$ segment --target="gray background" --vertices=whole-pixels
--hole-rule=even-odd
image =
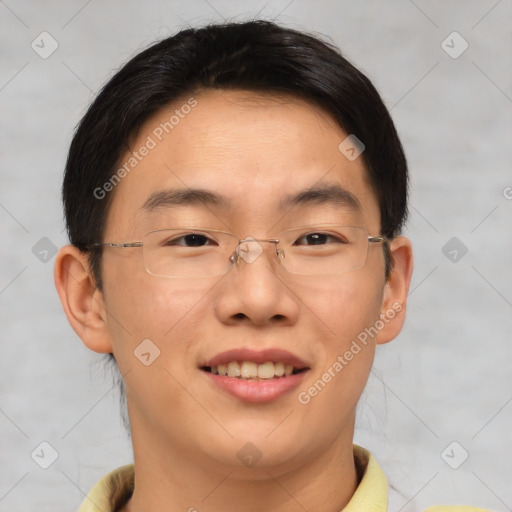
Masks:
[[[184,27],[224,19],[242,20],[256,16],[326,35],[373,80],[392,113],[408,156],[411,172],[411,214],[406,233],[413,240],[416,261],[406,327],[397,340],[378,349],[374,371],[359,407],[357,441],[372,450],[398,492],[390,510],[414,511],[439,502],[464,502],[503,511],[512,509],[511,463],[512,435],[512,328],[511,231],[512,193],[512,68],[511,61],[512,7],[511,0],[453,1],[357,1],[253,0],[242,3],[225,0],[161,1],[28,1],[0,0],[2,65],[0,75],[2,177],[0,194],[1,256],[0,288],[2,339],[0,366],[0,511],[11,512],[34,510],[41,512],[75,510],[91,486],[108,471],[131,460],[131,445],[120,420],[117,392],[98,355],[87,352],[67,323],[53,285],[54,246],[66,244],[59,196],[63,168],[72,131],[97,91],[119,65],[143,47]],[[42,32],[46,31],[59,43],[56,52],[44,59],[30,47],[33,40],[46,52],[52,43]],[[51,448],[38,446],[45,440],[58,452],[58,459],[46,470],[39,465],[51,462]],[[459,56],[465,42],[453,35],[443,42],[455,30],[470,46]],[[443,249],[452,236],[458,239]]]

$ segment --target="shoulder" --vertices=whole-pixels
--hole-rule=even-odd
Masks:
[[[130,464],[116,469],[105,476],[92,488],[80,507],[79,512],[112,512],[119,509],[130,498],[134,488],[134,465]]]
[[[342,512],[359,512],[364,509],[367,512],[387,512],[389,505],[388,497],[389,489],[388,482],[383,472],[375,459],[369,451],[357,445],[354,445],[354,458],[360,480],[359,485],[351,500]],[[431,506],[423,512],[494,512],[489,509],[484,509],[470,506],[458,505],[447,505],[443,506]]]

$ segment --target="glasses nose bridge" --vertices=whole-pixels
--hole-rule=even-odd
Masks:
[[[280,240],[271,238],[267,239],[255,238],[250,236],[238,240],[237,246],[232,254],[230,259],[233,264],[238,263],[242,259],[247,263],[252,263],[265,251],[260,243],[264,242],[273,244],[275,249],[275,254],[279,257],[281,252],[278,247]]]

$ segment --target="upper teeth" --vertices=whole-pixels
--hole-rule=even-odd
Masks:
[[[210,367],[210,373],[237,378],[254,379],[258,378],[263,379],[270,379],[276,377],[287,376],[293,374],[294,366],[280,362],[274,362],[270,361],[262,364],[258,364],[254,362],[248,361],[239,362],[237,361],[231,361],[228,363]]]

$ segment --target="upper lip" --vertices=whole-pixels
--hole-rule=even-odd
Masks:
[[[299,357],[285,350],[272,348],[272,349],[259,350],[245,349],[234,349],[223,352],[204,362],[203,367],[208,367],[217,366],[220,364],[226,364],[232,361],[248,361],[260,364],[271,361],[274,362],[280,362],[291,365],[296,369],[302,369],[307,368],[307,364]]]

